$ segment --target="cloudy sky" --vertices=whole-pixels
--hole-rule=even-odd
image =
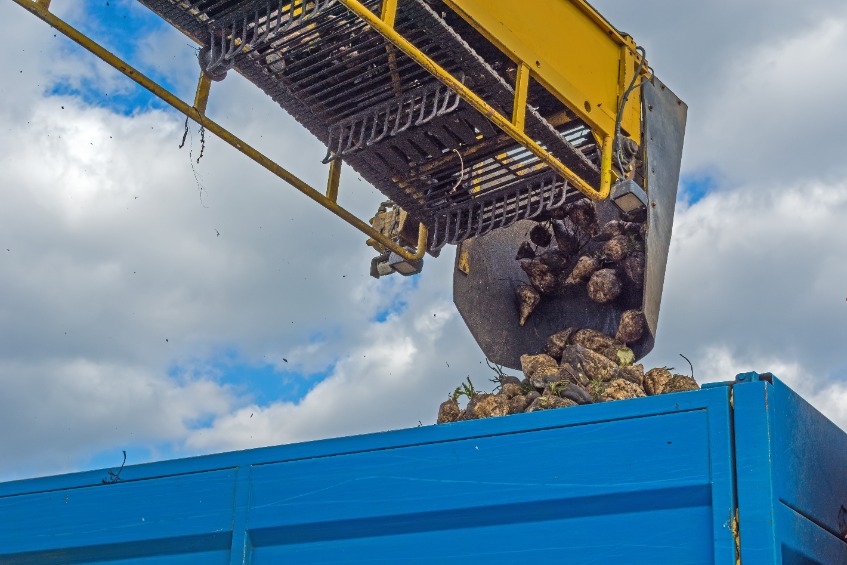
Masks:
[[[452,249],[431,261],[418,278],[369,278],[370,252],[357,232],[209,135],[199,165],[200,138],[195,126],[182,150],[183,119],[17,6],[5,1],[0,8],[9,47],[0,52],[0,445],[0,480],[119,465],[123,449],[132,463],[433,423],[438,404],[466,376],[483,385],[492,375],[451,302]],[[706,3],[594,0],[597,9],[646,47],[655,72],[690,105],[685,157],[656,349],[644,361],[649,366],[686,366],[677,354],[689,356],[700,381],[728,380],[747,370],[771,371],[794,387],[841,427],[847,429],[847,237],[842,223],[847,214],[847,120],[843,100],[846,89],[847,7],[841,0],[719,0]],[[133,1],[53,1],[56,12],[129,59],[188,101],[192,98],[197,69],[194,46]],[[324,183],[323,148],[245,79],[233,74],[213,88],[208,114],[318,187]],[[342,204],[368,218],[382,196],[347,169],[342,176]]]

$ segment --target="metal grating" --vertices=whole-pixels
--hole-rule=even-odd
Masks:
[[[432,250],[539,214],[580,195],[542,163],[498,129],[336,0],[139,0],[205,46],[201,62],[212,75],[234,68],[262,89],[328,146],[325,162],[340,157],[369,182],[427,226],[433,235],[428,247]],[[503,115],[510,115],[513,88],[423,0],[400,0],[394,28],[421,51],[466,84]],[[596,145],[586,126],[577,123],[557,131],[531,105],[526,112],[526,132],[555,156],[595,187],[599,182]],[[382,0],[361,0],[367,8],[379,15]]]

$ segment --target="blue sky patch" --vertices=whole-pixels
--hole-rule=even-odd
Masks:
[[[371,322],[378,323],[385,323],[391,315],[398,315],[404,311],[408,305],[408,302],[400,296],[396,296],[387,307],[378,310],[371,320]]]
[[[76,27],[170,91],[175,92],[175,84],[156,69],[142,64],[139,55],[139,46],[146,37],[163,31],[168,26],[166,22],[151,12],[125,0],[107,2],[87,3],[82,18],[70,22]],[[112,91],[108,91],[94,79],[73,77],[48,85],[45,89],[46,96],[74,96],[87,105],[107,109],[122,115],[131,115],[151,109],[166,109],[171,107],[127,77],[119,77],[119,86]],[[68,52],[78,54],[85,60],[95,61],[94,56],[75,43],[65,39],[62,48]],[[117,75],[118,71],[109,70]]]
[[[80,84],[76,86],[63,82],[53,84],[45,93],[48,96],[65,96],[77,98],[88,106],[107,109],[117,114],[128,116],[152,109],[165,109],[170,107],[148,91],[132,82],[128,91],[110,92],[101,89],[95,81],[88,79],[83,79]]]
[[[259,405],[266,406],[276,402],[300,402],[312,388],[331,375],[336,365],[332,364],[319,371],[308,373],[287,369],[288,362],[283,358],[278,365],[260,360],[248,359],[235,348],[221,351],[207,359],[185,364],[175,364],[168,371],[169,376],[176,379],[185,379],[210,378],[221,384],[230,386],[235,393]],[[210,416],[190,422],[192,427],[199,428],[210,426],[214,418]]]
[[[418,288],[420,279],[419,275],[404,277],[398,274],[394,274],[389,277],[379,279],[380,290],[382,296],[390,297],[388,304],[381,307],[370,320],[373,323],[383,323],[387,321],[389,317],[395,314],[400,314],[407,308],[408,304],[406,298],[412,292]]]
[[[717,186],[716,178],[712,174],[706,173],[684,175],[681,179],[680,184],[680,191],[678,195],[678,200],[686,200],[689,204],[693,204],[701,200],[709,193],[715,190]]]

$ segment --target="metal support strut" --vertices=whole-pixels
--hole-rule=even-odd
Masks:
[[[427,230],[423,223],[419,225],[417,248],[412,252],[387,237],[337,203],[338,184],[341,165],[339,160],[331,162],[326,195],[316,189],[205,115],[211,83],[210,77],[204,72],[199,78],[193,107],[189,105],[147,76],[49,11],[50,0],[12,0],[31,13],[140,85],[162,100],[224,141],[349,224],[406,260],[415,261],[422,259],[426,251]]]

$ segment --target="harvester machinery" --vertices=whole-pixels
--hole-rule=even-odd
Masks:
[[[50,0],[13,0],[367,235],[378,254],[371,266],[372,275],[419,273],[425,253],[436,256],[445,245],[457,245],[454,285],[454,302],[486,356],[495,363],[516,368],[521,354],[541,350],[548,336],[566,327],[590,327],[613,335],[624,310],[642,310],[649,330],[632,348],[639,358],[653,347],[672,223],[687,107],[654,76],[642,48],[610,24],[584,0],[212,0],[138,0],[198,44],[199,78],[194,103],[186,103],[50,12]],[[523,326],[519,324],[515,290],[526,279],[514,254],[534,222],[551,219],[587,197],[603,221],[635,218],[644,225],[644,280],[612,303],[599,304],[578,293],[562,292],[545,300]],[[326,146],[327,189],[316,190],[209,118],[205,111],[212,82],[222,80],[234,70],[265,92]],[[370,221],[361,220],[337,204],[342,161],[389,198]]]

